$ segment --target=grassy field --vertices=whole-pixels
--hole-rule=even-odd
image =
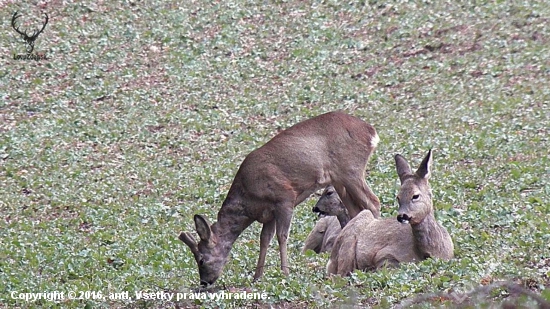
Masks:
[[[508,305],[531,307],[550,301],[550,154],[550,3],[543,1],[415,1],[390,3],[375,1],[165,1],[85,2],[51,0],[36,4],[1,1],[0,43],[0,307],[63,308],[280,307],[289,308],[367,305],[384,308],[399,306],[485,307]],[[456,258],[449,262],[429,260],[375,273],[356,272],[349,278],[327,278],[324,270],[329,255],[301,254],[302,244],[317,219],[311,211],[315,196],[296,208],[289,243],[290,277],[281,275],[276,240],[268,251],[266,275],[260,282],[251,283],[259,248],[259,224],[254,224],[237,240],[218,286],[229,292],[264,292],[268,300],[135,300],[135,292],[189,292],[198,285],[198,274],[192,254],[177,238],[181,230],[193,230],[192,215],[198,212],[214,219],[240,163],[247,154],[270,139],[277,132],[311,116],[338,109],[363,118],[375,126],[382,140],[368,167],[368,182],[383,203],[382,217],[395,217],[397,184],[393,155],[400,152],[416,166],[429,148],[434,148],[434,172],[431,180],[438,220],[449,230],[454,241]],[[13,54],[25,54],[25,44],[9,23],[14,11],[22,13],[17,24],[30,33],[43,22],[42,12],[49,13],[49,24],[36,40],[34,52],[46,55],[47,61],[13,60]],[[20,293],[77,292],[80,299],[57,301],[15,299]],[[128,292],[132,300],[109,300],[108,294]]]

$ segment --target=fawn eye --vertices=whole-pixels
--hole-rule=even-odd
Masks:
[[[414,194],[416,195],[413,195],[412,199],[413,201],[418,200],[420,195],[418,194]]]

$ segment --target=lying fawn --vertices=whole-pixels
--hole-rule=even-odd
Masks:
[[[329,274],[349,275],[354,269],[367,270],[374,270],[384,266],[396,266],[400,263],[420,261],[431,257],[446,260],[453,258],[453,243],[446,229],[437,222],[434,216],[434,212],[431,189],[428,180],[431,174],[432,154],[430,150],[414,174],[405,159],[400,155],[395,155],[396,168],[401,184],[397,198],[399,205],[397,220],[393,219],[378,219],[368,210],[363,211],[349,222],[339,235],[333,247],[327,269]]]
[[[326,252],[330,252],[337,237],[343,228],[349,221],[349,216],[345,207],[333,186],[329,185],[323,192],[319,200],[313,208],[313,212],[326,216],[319,219],[306,239],[303,251],[312,250],[317,253]]]
[[[254,276],[255,281],[263,275],[267,247],[276,232],[279,245],[281,268],[284,274],[288,274],[287,247],[287,240],[294,207],[299,204],[317,190],[332,184],[342,199],[351,217],[367,208],[375,217],[379,216],[380,202],[365,182],[365,171],[367,162],[377,145],[379,138],[374,128],[362,120],[341,112],[330,112],[304,121],[281,132],[261,147],[253,151],[245,158],[240,167],[218,214],[216,223],[210,225],[206,218],[200,215],[194,215],[195,228],[200,239],[198,243],[190,233],[182,232],[179,237],[190,249],[198,265],[201,286],[214,283],[221,274],[233,244],[241,233],[253,222],[257,221],[263,224],[260,239],[260,253]]]

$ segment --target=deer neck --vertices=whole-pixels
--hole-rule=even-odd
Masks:
[[[226,198],[218,214],[218,221],[212,225],[212,230],[218,239],[218,246],[221,246],[222,250],[225,255],[228,255],[231,249],[233,244],[240,235],[254,220],[244,214],[246,213],[241,202],[237,199]]]
[[[344,228],[349,221],[349,217],[347,213],[346,212],[340,213],[342,214],[337,215],[337,218],[339,222],[342,229]]]
[[[442,235],[440,227],[435,218],[432,211],[419,223],[411,226],[414,239],[415,243],[415,247],[420,256],[423,258],[433,257],[434,253],[439,251],[441,243]]]

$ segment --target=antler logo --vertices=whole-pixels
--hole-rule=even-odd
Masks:
[[[27,55],[31,55],[31,54],[34,49],[34,45],[35,41],[40,33],[42,33],[45,28],[47,24],[49,19],[47,14],[45,13],[44,12],[45,17],[45,21],[41,29],[39,30],[34,30],[32,34],[32,35],[27,34],[27,33],[28,32],[19,30],[20,29],[16,25],[17,18],[21,17],[21,15],[19,15],[17,11],[13,14],[11,21],[11,24],[14,29],[17,33],[21,35],[22,39],[27,43]]]

